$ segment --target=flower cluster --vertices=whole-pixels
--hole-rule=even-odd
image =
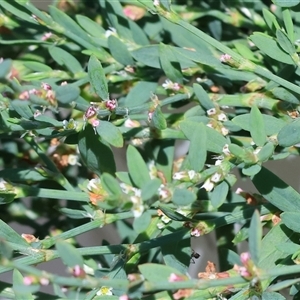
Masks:
[[[218,131],[223,135],[225,136],[228,135],[229,131],[228,130],[223,124],[223,122],[229,121],[226,115],[223,111],[218,108],[212,108],[206,111],[207,115],[210,119],[209,123],[207,125],[208,127],[213,128]]]

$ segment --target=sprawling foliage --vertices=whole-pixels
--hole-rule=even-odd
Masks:
[[[82,0],[76,5],[70,0],[56,0],[45,13],[26,0],[1,0],[0,5],[0,178],[0,218],[0,273],[12,271],[12,286],[1,281],[1,297],[12,299],[234,299],[285,299],[282,291],[299,300],[299,242],[300,194],[262,165],[267,161],[283,159],[291,155],[299,155],[300,131],[299,113],[300,77],[299,41],[300,37],[300,0],[247,1],[151,0]],[[189,240],[216,231],[220,265],[216,268],[212,261],[194,280],[188,274],[189,263],[200,256],[191,249]],[[112,245],[103,240],[99,246],[81,247],[74,237],[109,224],[115,224],[121,243]],[[59,258],[66,266],[65,277],[44,271],[37,265]],[[253,182],[259,193],[253,194],[236,188],[234,169]],[[18,233],[10,226],[12,220],[31,227],[33,232]],[[184,157],[178,157],[176,150],[178,140],[190,141]],[[239,243],[248,241],[248,252],[239,253]],[[126,169],[119,162],[123,152],[126,157]],[[52,293],[43,293],[43,286],[52,287]]]

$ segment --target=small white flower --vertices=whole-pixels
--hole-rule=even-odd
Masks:
[[[164,83],[162,85],[163,88],[166,89],[172,89],[173,85],[173,82],[171,80],[167,79],[166,79]]]
[[[252,152],[256,155],[260,152],[262,148],[261,147],[259,147],[257,148]]]
[[[199,237],[201,236],[201,233],[197,228],[193,228],[190,234],[192,235],[190,236]]]
[[[87,189],[90,191],[94,190],[98,190],[98,185],[102,184],[101,183],[101,179],[99,178],[94,178],[90,180],[87,186]]]
[[[225,144],[222,150],[222,151],[226,156],[231,154],[229,149],[229,145],[227,144]]]
[[[217,161],[216,159],[215,166],[218,166],[222,164],[223,160],[222,159],[218,159]]]
[[[169,192],[167,188],[162,184],[158,190],[159,195],[160,199],[165,199],[169,197]]]
[[[216,173],[212,175],[210,180],[215,183],[219,182],[221,178],[222,175],[221,174],[216,172]]]
[[[161,222],[158,222],[160,223],[157,223],[157,228],[161,230],[161,228],[162,230],[165,226],[166,225]]]
[[[0,60],[0,64],[4,61],[3,57],[1,57]]]
[[[161,221],[166,224],[167,224],[172,221],[169,217],[164,214],[161,218]]]
[[[173,174],[173,179],[176,180],[180,180],[184,178],[185,178],[186,175],[185,172],[177,172]]]
[[[228,135],[229,131],[227,128],[223,127],[221,128],[221,132],[224,136]]]
[[[214,187],[214,183],[209,179],[207,179],[201,187],[202,188],[203,188],[208,192],[212,191]]]
[[[158,0],[153,0],[153,5],[155,6],[159,6],[160,5],[160,1]]]
[[[120,186],[123,192],[123,193],[128,194],[131,190],[130,186],[124,183],[120,183]]]
[[[214,108],[212,108],[206,111],[208,116],[215,115],[216,113],[216,109]]]
[[[107,30],[106,29],[105,36],[107,38],[111,35],[116,35],[116,29],[112,27],[108,27],[110,28]]]
[[[70,154],[68,157],[68,164],[73,166],[78,164],[78,156],[76,155]]]
[[[190,170],[189,172],[188,170],[188,175],[190,180],[191,180],[195,177],[196,173],[194,170]]]
[[[0,190],[5,191],[6,190],[6,186],[7,182],[3,180],[1,180],[0,183]]]
[[[218,115],[218,119],[219,121],[223,121],[223,122],[228,120],[226,115],[224,114],[226,113],[222,113]]]
[[[213,128],[213,125],[210,123],[209,123],[205,125],[208,126],[206,127]]]
[[[137,218],[141,216],[144,211],[144,206],[142,205],[134,205],[132,211],[135,218]]]
[[[99,290],[96,295],[100,296],[103,295],[111,296],[113,295],[112,291],[112,287],[102,286]]]
[[[90,275],[94,275],[94,269],[85,264],[83,266],[83,271],[84,269],[85,273]]]

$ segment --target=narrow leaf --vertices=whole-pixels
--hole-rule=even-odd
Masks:
[[[193,88],[196,96],[201,106],[206,110],[208,110],[215,107],[213,103],[206,92],[205,91],[201,85],[195,83],[194,85],[193,83]]]
[[[126,66],[129,65],[133,65],[134,63],[133,59],[126,45],[119,39],[113,35],[110,35],[108,39],[108,46],[110,50],[112,56],[120,63]]]
[[[98,139],[96,134],[91,126],[87,126],[84,131],[80,132],[79,137],[78,146],[82,159],[89,169],[99,175],[104,172],[107,172],[111,174],[114,174],[116,170],[116,167],[112,150],[111,149],[108,144],[102,142]]]
[[[279,209],[283,211],[300,211],[300,194],[294,190],[291,186],[288,185],[279,178],[273,173],[266,168],[262,167],[261,171],[253,177],[252,181],[255,186],[262,196]]]
[[[172,81],[178,83],[183,83],[183,76],[182,74],[180,65],[175,54],[170,46],[165,45],[161,43],[159,46],[159,50],[160,60],[161,66],[167,77],[168,78]]]
[[[99,97],[100,97],[104,100],[110,99],[109,98],[108,87],[104,71],[102,66],[99,60],[93,55],[90,58],[88,65],[88,72],[90,81],[93,88]]]
[[[298,119],[292,122],[293,123],[288,124],[280,130],[277,137],[279,145],[285,147],[289,147],[298,144],[300,141],[300,119]]]
[[[223,181],[217,185],[214,189],[210,197],[211,201],[213,207],[216,208],[220,207],[225,201],[226,200],[229,189],[228,183],[225,181]]]
[[[251,219],[249,230],[249,249],[251,257],[251,258],[256,265],[258,264],[260,257],[261,248],[262,230],[262,225],[261,225],[259,212],[256,210],[253,215]]]
[[[130,176],[132,179],[135,185],[140,188],[144,185],[151,180],[147,166],[141,155],[136,148],[135,148],[131,145],[129,145],[127,149],[126,157]]]
[[[200,124],[194,122],[184,121],[179,124],[181,129],[185,135],[190,141],[190,145],[189,149],[188,158],[190,165],[192,169],[198,172],[202,170],[204,166],[206,160],[207,152],[207,148],[206,143],[208,138],[206,128],[207,128],[204,124],[200,123]]]
[[[197,196],[192,192],[186,189],[175,188],[173,194],[172,200],[175,205],[182,206],[186,206],[191,204],[196,200]]]
[[[300,214],[297,212],[285,212],[281,214],[280,217],[283,223],[289,228],[294,231],[299,233],[300,231],[300,225],[299,220]]]
[[[83,268],[83,259],[82,257],[74,246],[69,243],[65,241],[60,240],[56,242],[56,248],[59,254],[65,265],[72,268],[72,267],[79,266],[82,268]]]
[[[123,145],[123,137],[119,129],[114,125],[110,122],[106,121],[100,121],[100,123],[96,128],[97,133],[99,134],[100,138],[107,142],[113,146],[118,147],[122,147]]]
[[[266,135],[264,120],[261,113],[257,107],[258,106],[252,106],[250,114],[250,133],[253,140],[257,146],[262,146],[265,144],[267,136]]]
[[[49,52],[52,57],[58,64],[62,66],[62,65],[66,66],[66,67],[71,73],[75,74],[83,71],[81,65],[76,58],[66,51],[58,47],[50,47],[49,50]]]

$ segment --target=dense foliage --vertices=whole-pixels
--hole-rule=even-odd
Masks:
[[[44,12],[25,0],[1,0],[0,5],[0,179],[0,254],[0,273],[12,271],[12,285],[0,281],[0,297],[11,299],[233,299],[285,299],[285,295],[299,300],[299,240],[300,194],[262,165],[267,161],[284,159],[291,155],[299,155],[300,131],[299,113],[300,77],[300,7],[299,0],[247,1],[151,0],[82,0],[76,4],[69,0],[57,0]],[[214,231],[216,235],[220,266],[210,262],[197,279],[190,278],[188,270],[190,262],[200,256],[191,249],[190,240]],[[120,237],[120,244],[110,245],[104,240],[100,246],[81,247],[75,236],[113,223]],[[66,266],[65,276],[42,271],[38,264],[60,258]],[[250,178],[259,193],[253,194],[236,188],[235,168],[243,177]],[[180,139],[190,141],[184,157],[176,156],[177,143]],[[29,226],[34,233],[18,233],[10,227],[12,221]],[[239,243],[247,241],[248,252],[239,253]],[[121,149],[126,157],[126,169],[119,164]],[[52,293],[45,294],[44,286],[52,287]]]

